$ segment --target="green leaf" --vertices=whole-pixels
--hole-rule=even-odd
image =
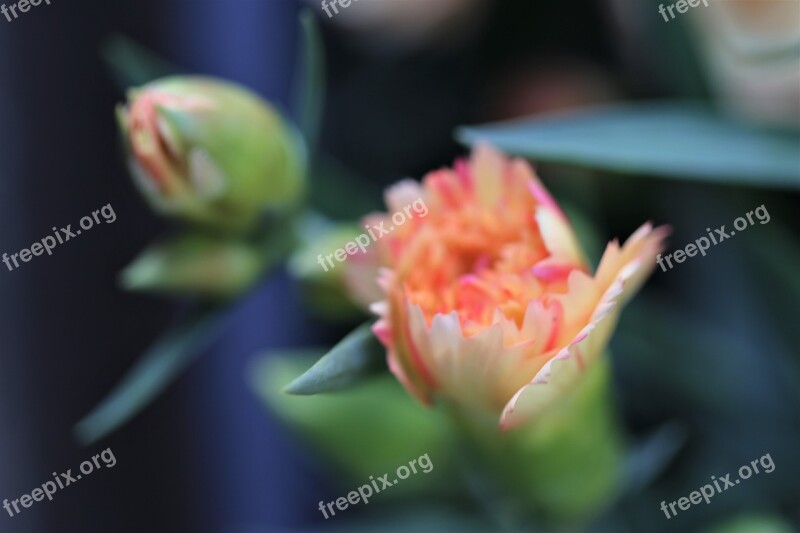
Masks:
[[[388,509],[383,508],[365,509],[356,516],[342,517],[341,522],[332,523],[324,530],[339,533],[405,533],[409,532],[420,533],[437,533],[448,532],[471,533],[485,533],[489,531],[499,531],[496,525],[486,520],[474,506],[434,505],[427,501],[413,503]],[[535,533],[530,528],[528,533]]]
[[[300,95],[296,104],[296,109],[300,130],[305,138],[311,154],[315,154],[316,150],[325,99],[325,64],[324,53],[320,31],[315,15],[310,9],[304,9],[300,16],[300,25],[302,40],[300,48],[302,55],[302,63],[296,75],[294,93]]]
[[[509,153],[533,159],[539,162],[554,162],[628,174],[637,174],[720,183],[756,185],[767,187],[800,189],[800,137],[765,131],[717,114],[702,106],[677,102],[617,106],[474,127],[464,127],[457,130],[458,141],[470,145],[485,141]]]
[[[264,402],[268,409],[338,467],[347,477],[347,483],[369,483],[369,476],[377,477],[387,473],[394,473],[398,467],[427,453],[434,468],[428,473],[416,473],[385,492],[387,497],[422,492],[437,494],[459,482],[450,448],[450,426],[440,411],[422,407],[405,391],[395,378],[387,374],[375,378],[358,387],[334,395],[318,396],[292,396],[282,392],[286,384],[304,371],[316,356],[307,351],[278,355],[265,355],[259,359],[250,374],[251,385]]]
[[[102,56],[110,68],[114,78],[122,90],[126,90],[130,87],[138,87],[157,79],[178,73],[178,69],[149,50],[143,47],[134,41],[120,34],[114,34],[103,45],[101,51]]]
[[[85,445],[93,444],[118,428],[135,416],[172,382],[218,333],[226,323],[227,307],[212,306],[200,311],[170,332],[144,354],[109,395],[75,426],[73,431],[77,439]]]
[[[346,389],[372,375],[386,369],[383,355],[385,351],[372,333],[370,324],[364,324],[349,334],[309,369],[286,387],[285,392],[296,395],[312,395],[324,392],[331,392]]]
[[[637,494],[649,486],[665,471],[669,464],[688,441],[688,429],[683,425],[677,422],[669,422],[662,425],[641,441],[636,443],[629,453],[626,459],[626,491],[632,494]]]
[[[789,533],[796,531],[788,521],[780,515],[768,513],[745,512],[730,519],[728,519],[704,530],[707,533]]]
[[[303,302],[309,310],[325,320],[335,322],[353,327],[363,322],[369,313],[355,304],[349,294],[342,267],[336,268],[323,267],[320,263],[320,257],[333,252],[355,238],[361,232],[356,224],[336,224],[310,210],[298,218],[297,231],[299,242],[287,263],[287,270],[299,285]]]

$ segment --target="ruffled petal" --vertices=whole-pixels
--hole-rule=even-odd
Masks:
[[[609,286],[620,271],[626,268],[630,268],[634,270],[624,288],[622,299],[623,303],[627,301],[637,292],[656,266],[656,256],[664,250],[665,239],[670,234],[670,227],[662,226],[654,229],[651,223],[645,223],[632,234],[621,249],[616,243],[609,244],[601,260],[594,278],[599,286],[604,288]]]
[[[427,196],[424,190],[419,183],[411,179],[405,179],[389,187],[386,191],[384,196],[386,204],[390,214],[401,212],[407,207],[420,199],[424,200]]]
[[[428,327],[420,309],[413,305],[409,308],[409,319],[414,344],[418,347],[423,363],[436,378],[437,393],[466,405],[484,409],[500,409],[512,393],[533,376],[544,361],[537,361],[530,357],[530,345],[525,343],[504,347],[504,332],[500,324],[493,325],[470,337],[464,336],[457,313],[437,314]]]
[[[480,144],[475,148],[472,158],[472,165],[475,194],[478,200],[484,207],[491,208],[497,205],[504,193],[503,173],[508,160],[498,151],[486,144]]]
[[[662,247],[668,229],[663,227],[654,230],[650,224],[645,224],[631,236],[621,250],[615,242],[609,245],[594,280],[577,270],[570,277],[570,290],[561,302],[570,313],[565,331],[581,322],[580,309],[584,309],[599,289],[604,288],[599,301],[591,307],[591,315],[586,317],[586,323],[567,345],[542,367],[530,383],[519,390],[507,404],[501,416],[501,428],[510,429],[538,415],[554,402],[560,399],[566,391],[572,390],[583,376],[586,368],[604,351],[616,324],[621,306],[639,287],[655,264],[655,256]],[[612,272],[616,276],[604,287]]]
[[[500,420],[500,428],[504,430],[512,429],[536,417],[576,387],[583,376],[588,365],[601,355],[607,344],[616,323],[617,315],[615,311],[624,282],[622,276],[608,291],[597,307],[590,322],[572,340],[566,347],[558,351],[537,373],[530,383],[518,390],[504,408]]]
[[[535,216],[545,246],[553,258],[562,263],[585,267],[586,262],[574,231],[571,225],[558,207],[554,208],[543,204],[538,207]]]

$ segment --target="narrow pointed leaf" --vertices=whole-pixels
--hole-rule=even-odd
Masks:
[[[349,334],[329,352],[315,363],[312,367],[286,387],[285,392],[296,395],[311,395],[326,392],[332,392],[348,388],[354,384],[386,368],[383,355],[384,351],[372,332],[369,324],[364,324]]]
[[[670,422],[662,425],[640,442],[636,443],[627,458],[626,471],[626,490],[633,495],[645,489],[666,470],[670,463],[687,442],[688,430],[678,422]]]
[[[708,107],[677,102],[617,106],[458,129],[456,134],[459,141],[468,145],[486,141],[509,153],[533,159],[539,162],[553,162],[627,174],[634,174],[719,183],[757,185],[767,187],[800,189],[800,136],[766,131],[715,113]]]
[[[301,46],[302,61],[295,76],[295,89],[294,93],[300,95],[295,105],[300,130],[305,138],[311,154],[315,154],[324,104],[325,88],[325,62],[321,36],[318,24],[314,15],[309,9],[304,9],[300,16]]]
[[[159,342],[146,352],[108,396],[74,427],[74,434],[81,443],[89,445],[103,438],[124,424],[136,415],[165,389],[193,360],[226,324],[228,307],[214,306],[199,312],[169,333]]]
[[[178,69],[149,50],[123,35],[117,34],[110,37],[104,44],[101,51],[102,56],[108,65],[116,82],[122,90],[126,90],[130,87],[137,87],[157,79],[178,73]]]

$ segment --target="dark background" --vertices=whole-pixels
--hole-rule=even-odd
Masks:
[[[134,421],[98,445],[82,449],[71,437],[72,426],[112,387],[134,360],[180,312],[179,304],[118,290],[114,276],[146,245],[168,228],[137,195],[123,166],[112,110],[124,97],[99,53],[111,34],[126,34],[185,70],[228,78],[246,85],[287,109],[291,107],[299,5],[288,0],[105,2],[51,0],[9,23],[0,17],[0,204],[1,250],[11,254],[110,202],[118,221],[101,225],[10,273],[0,266],[0,498],[14,499],[110,446],[118,466],[100,471],[12,518],[0,513],[0,532],[292,531],[318,522],[317,502],[342,493],[334,479],[263,408],[244,380],[248,367],[258,350],[334,342],[343,332],[307,316],[284,272],[264,282],[237,311],[235,323],[175,385]],[[797,516],[799,494],[798,337],[782,335],[796,326],[797,302],[753,260],[743,235],[703,260],[696,259],[667,274],[656,273],[640,309],[654,303],[679,315],[689,307],[705,318],[691,329],[664,335],[665,342],[704,336],[701,360],[680,345],[665,347],[652,323],[637,321],[638,312],[630,309],[619,329],[637,333],[614,341],[620,399],[631,431],[644,433],[672,419],[689,429],[690,440],[648,499],[625,504],[607,528],[633,530],[698,529],[747,506]],[[663,96],[707,97],[707,91],[692,63],[667,64],[664,48],[684,47],[682,37],[650,49],[649,63],[630,62],[606,4],[591,1],[565,2],[491,1],[474,29],[444,45],[385,51],[324,21],[325,50],[329,61],[329,86],[322,145],[364,179],[363,190],[349,190],[355,201],[377,204],[382,187],[406,175],[418,177],[465,152],[452,137],[454,127],[548,109],[548,98],[565,93],[564,87],[597,87],[568,101],[574,103]],[[547,184],[590,211],[604,240],[629,234],[644,219],[673,224],[679,246],[763,203],[796,235],[797,195],[742,188],[601,176],[603,180],[587,185],[586,176],[544,166],[541,170]],[[698,488],[714,472],[728,472],[770,451],[777,469],[688,518],[666,522],[655,501],[676,499]],[[647,362],[640,343],[657,342],[669,357]],[[552,87],[529,101],[518,96],[539,87]],[[771,224],[750,231],[764,234]]]

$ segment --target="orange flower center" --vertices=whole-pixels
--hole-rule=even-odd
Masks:
[[[493,322],[497,310],[521,326],[529,301],[542,297],[549,287],[532,272],[533,265],[549,256],[534,217],[535,201],[525,189],[521,197],[501,199],[494,206],[482,206],[469,190],[461,188],[461,196],[442,199],[450,205],[446,209],[432,210],[428,217],[397,229],[388,250],[396,260],[398,279],[410,301],[420,306],[428,322],[438,313],[446,314],[456,310],[466,336],[477,333]],[[438,182],[458,179],[452,174],[440,174],[434,177],[432,185],[440,192],[443,186]]]

